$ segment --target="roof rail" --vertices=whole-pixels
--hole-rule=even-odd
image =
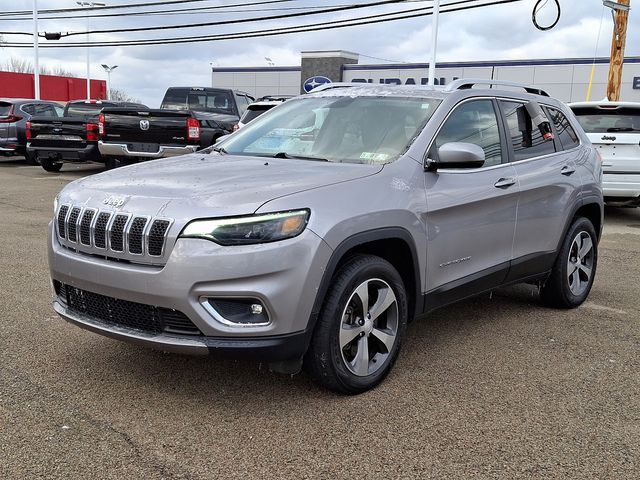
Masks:
[[[457,79],[447,84],[444,91],[449,91],[469,89],[476,85],[488,85],[507,86],[520,88],[524,89],[527,93],[535,94],[549,97],[550,95],[545,91],[539,88],[525,85],[520,83],[507,81],[486,79]]]
[[[365,86],[372,85],[368,83],[350,82],[334,82],[322,84],[316,87],[307,93],[318,92],[334,88],[350,87]]]

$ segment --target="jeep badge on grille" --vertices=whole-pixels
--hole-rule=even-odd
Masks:
[[[124,204],[128,201],[128,197],[122,196],[109,196],[103,200],[103,204],[117,208],[124,206]]]

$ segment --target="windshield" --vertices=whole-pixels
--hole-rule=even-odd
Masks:
[[[289,100],[277,108],[265,113],[222,143],[223,150],[231,154],[264,156],[293,157],[351,163],[389,163],[403,153],[433,113],[440,101],[426,98],[378,97],[367,96],[357,97],[332,97],[314,97]]]
[[[605,109],[589,107],[591,108],[574,108],[573,111],[582,127],[588,133],[627,132],[640,132],[640,108],[635,108],[623,107],[613,108],[609,110]]]
[[[234,103],[230,92],[224,90],[184,89],[179,88],[177,89],[169,89],[166,94],[161,106],[162,109],[177,110],[192,110],[196,111],[226,114],[234,114]]]

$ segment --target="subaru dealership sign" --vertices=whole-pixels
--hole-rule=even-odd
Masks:
[[[331,79],[324,76],[314,76],[307,79],[303,84],[303,88],[306,93],[308,93],[315,88],[321,85],[325,84],[332,83]]]

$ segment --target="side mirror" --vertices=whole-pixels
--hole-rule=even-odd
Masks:
[[[478,168],[484,165],[485,159],[485,154],[483,149],[479,146],[475,144],[462,142],[450,142],[444,144],[438,148],[437,154],[438,158],[437,161],[431,160],[427,160],[427,170],[433,171],[439,168]]]

